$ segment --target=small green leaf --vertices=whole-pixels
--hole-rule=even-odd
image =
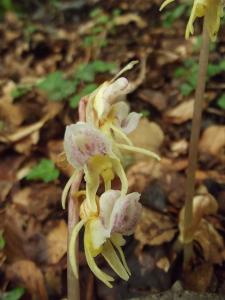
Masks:
[[[63,74],[61,71],[57,71],[48,75],[47,77],[37,84],[37,87],[42,90],[46,92],[49,98],[49,100],[56,101],[60,101],[64,99],[72,94],[76,91],[76,87],[77,85],[76,81],[67,80],[63,78]]]
[[[109,16],[105,15],[102,15],[97,18],[97,23],[99,24],[103,24],[103,25],[107,24],[107,21],[108,23],[110,19]]]
[[[163,26],[167,28],[171,27],[175,20],[182,16],[185,12],[187,8],[186,4],[181,4],[174,9],[175,10],[166,11],[163,16]]]
[[[42,159],[39,163],[39,164],[33,167],[26,177],[27,180],[42,180],[47,183],[48,182],[53,181],[59,177],[59,170],[55,168],[54,162],[48,159]]]
[[[70,99],[70,107],[75,108],[78,106],[79,102],[82,97],[91,93],[98,87],[97,85],[93,83],[94,84],[90,84],[85,87],[81,92]]]
[[[83,45],[86,47],[92,46],[94,44],[95,38],[94,36],[86,36],[83,40]]]
[[[89,82],[93,82],[95,78],[95,71],[92,66],[92,64],[81,64],[78,69],[75,75],[76,79],[80,81]]]
[[[142,110],[141,113],[143,117],[149,117],[150,115],[150,114],[149,110]]]
[[[25,288],[21,288],[20,287],[16,288],[10,291],[3,294],[3,296],[2,300],[17,300],[21,299],[21,298],[23,295],[25,290],[23,289]]]
[[[224,110],[225,110],[225,94],[224,94],[218,99],[217,104],[218,106]]]
[[[0,250],[2,250],[5,246],[5,241],[3,237],[3,233],[1,231],[0,233]]]
[[[92,10],[90,14],[90,17],[93,18],[94,18],[102,14],[103,12],[104,11],[100,8],[96,8]]]
[[[32,86],[30,86],[18,85],[13,91],[12,89],[11,95],[13,99],[19,98],[20,97],[28,93],[32,88]]]
[[[112,13],[113,17],[117,17],[117,16],[121,15],[122,11],[119,9],[114,9]]]
[[[183,83],[180,87],[180,91],[183,96],[187,96],[191,94],[194,89],[192,85],[191,87],[191,85],[187,83]]]
[[[116,69],[116,65],[115,63],[105,62],[101,60],[95,60],[97,61],[93,61],[92,66],[93,70],[97,73],[102,73],[115,70]]]

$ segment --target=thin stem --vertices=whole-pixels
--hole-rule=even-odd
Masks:
[[[69,200],[68,203],[68,245],[67,249],[69,249],[69,245],[71,237],[71,234],[74,227],[79,221],[79,204],[73,196],[79,189],[80,184],[82,179],[83,173],[81,170],[78,174],[71,187]],[[69,251],[67,251],[67,299],[70,300],[80,300],[79,280],[80,279],[75,277],[74,273],[73,273],[69,257]],[[78,240],[77,240],[75,253],[74,253],[78,262],[79,245]]]
[[[195,175],[197,168],[198,145],[200,133],[203,107],[206,82],[207,76],[207,72],[209,53],[209,36],[205,20],[204,18],[203,33],[202,32],[203,39],[199,59],[199,64],[198,77],[195,98],[193,117],[192,124],[190,144],[189,153],[189,163],[187,171],[186,194],[185,204],[184,219],[184,240],[188,241],[193,238],[188,235],[191,234],[191,230],[193,215],[193,200],[195,192]],[[189,244],[186,249],[185,257],[190,257],[191,248]]]

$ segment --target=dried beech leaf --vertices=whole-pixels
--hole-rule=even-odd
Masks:
[[[181,103],[175,107],[169,110],[165,113],[165,118],[168,119],[169,122],[176,124],[181,124],[191,119],[192,119],[193,114],[194,100],[195,99],[192,99]]]
[[[155,160],[148,160],[150,161],[145,161],[136,163],[136,164],[129,168],[127,174],[129,186],[129,190],[132,191],[143,192],[144,190],[151,180],[157,179],[161,177],[162,173],[162,167],[161,162],[159,162]]]
[[[159,149],[161,146],[163,142],[164,138],[164,134],[159,125],[153,122],[149,122],[147,118],[142,118],[138,126],[129,136],[129,137],[135,146],[143,148],[152,151],[156,153],[159,153]],[[133,157],[137,160],[144,160],[148,159],[145,155],[138,153],[132,153]]]
[[[199,148],[201,152],[209,153],[210,154],[215,155],[219,154],[223,147],[224,149],[225,145],[225,126],[210,126],[204,131],[199,144]]]
[[[148,245],[154,246],[163,244],[163,243],[171,241],[174,237],[177,231],[176,226],[171,220],[168,216],[162,214],[146,208],[142,208],[142,215],[140,221],[137,226],[135,232],[135,238],[140,242],[141,246]]]
[[[60,259],[64,256],[67,251],[67,226],[64,220],[60,220],[54,228],[48,233],[47,238],[47,257],[48,261],[50,264],[54,264],[58,263]]]
[[[193,204],[193,218],[192,222],[188,228],[184,228],[184,207],[181,211],[179,217],[179,226],[180,234],[179,239],[183,242],[187,242],[187,243],[193,240],[194,235],[199,226],[202,219],[204,217],[210,214],[214,214],[216,213],[218,208],[218,204],[214,197],[208,193],[204,193],[206,194],[199,195],[194,197]]]
[[[225,259],[224,242],[222,237],[214,227],[206,220],[202,219],[197,230],[196,231],[194,235],[194,240],[199,243],[203,252],[204,260],[213,264],[222,264],[222,263]]]
[[[195,291],[200,293],[201,292],[206,292],[209,287],[213,277],[213,268],[212,264],[205,263],[201,265],[194,268],[194,271],[192,268],[190,271],[185,270],[184,277],[183,275],[184,279],[185,288],[189,290]]]
[[[7,272],[7,278],[10,280],[17,280],[22,283],[32,296],[32,300],[47,300],[48,298],[47,292],[45,287],[43,275],[41,271],[32,261],[26,260],[19,260],[8,267]]]

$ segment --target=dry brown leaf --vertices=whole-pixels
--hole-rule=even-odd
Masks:
[[[61,171],[69,177],[74,173],[74,169],[67,161],[65,156],[63,144],[63,140],[52,140],[48,142],[47,146],[50,159],[52,160]]]
[[[168,271],[170,267],[170,262],[168,258],[167,257],[163,257],[161,258],[156,262],[156,266],[160,269],[161,269],[165,272],[169,272]]]
[[[3,122],[7,124],[6,126],[8,127],[13,126],[19,126],[23,122],[24,118],[25,117],[21,106],[16,104],[12,104],[9,100],[8,102],[7,99],[2,99],[0,102],[0,118]]]
[[[10,280],[15,280],[21,282],[29,292],[32,296],[32,300],[47,300],[48,298],[43,275],[41,271],[32,261],[26,260],[19,260],[8,267],[7,272],[7,278]]]
[[[164,134],[159,125],[153,122],[149,122],[147,118],[142,118],[138,126],[129,136],[129,137],[135,146],[143,148],[152,151],[156,153],[159,153],[159,149],[161,146],[163,142],[164,138]],[[138,153],[134,152],[132,154],[136,160],[145,160],[149,158],[145,155]]]
[[[121,16],[117,16],[114,20],[114,22],[115,24],[120,26],[121,25],[126,25],[130,23],[130,22],[134,22],[137,26],[138,27],[142,29],[146,27],[147,25],[143,18],[142,19],[139,15],[132,13],[128,13],[130,14],[125,14]]]
[[[185,270],[183,274],[185,288],[189,290],[195,291],[198,292],[206,292],[208,289],[212,280],[213,276],[213,267],[211,264],[205,263],[198,266],[191,270]]]
[[[46,242],[47,244],[47,257],[49,264],[54,264],[58,263],[60,259],[64,256],[67,251],[67,226],[64,220],[60,220],[52,230],[48,233]]]
[[[7,196],[13,185],[17,180],[16,176],[16,172],[19,167],[25,158],[21,155],[11,155],[9,156],[2,156],[0,162],[0,202],[4,201]]]
[[[188,143],[185,139],[182,139],[171,143],[170,148],[173,153],[173,157],[176,157],[182,154],[182,155],[187,153]]]
[[[62,292],[62,286],[61,273],[59,269],[54,266],[48,266],[45,270],[44,275],[46,283],[47,288],[49,292],[49,294],[58,295]]]
[[[193,114],[194,100],[195,99],[192,99],[181,103],[175,107],[167,111],[164,116],[170,122],[176,124],[181,124],[191,119],[192,119]]]
[[[139,97],[146,102],[149,103],[160,111],[163,111],[167,106],[167,99],[165,95],[161,92],[156,91],[148,89],[141,90],[138,94]]]
[[[29,186],[14,192],[13,197],[12,195],[13,202],[19,210],[28,214],[34,216],[39,220],[45,220],[49,214],[60,201],[61,193],[61,188],[60,188],[53,184],[43,184],[45,183],[38,184],[34,183]]]
[[[38,143],[40,135],[38,131],[35,131],[30,135],[16,143],[14,147],[17,152],[22,154],[29,155],[31,153],[32,149],[32,147]]]
[[[143,207],[141,216],[140,221],[137,226],[135,232],[135,237],[140,243],[142,248],[145,245],[152,245],[150,246],[160,245],[173,239],[177,231],[176,225],[174,224],[168,216],[162,214],[149,209]]]
[[[214,227],[206,220],[202,219],[197,230],[196,231],[194,235],[194,240],[199,243],[203,252],[204,260],[213,264],[222,264],[222,263],[225,259],[224,242],[222,237]]]
[[[214,125],[209,127],[204,131],[199,144],[199,148],[201,152],[209,153],[210,154],[215,155],[219,154],[223,147],[224,149],[225,145],[225,126],[218,126]]]
[[[152,180],[160,178],[162,173],[162,166],[160,162],[154,160],[151,160],[147,161],[139,162],[128,169],[127,175],[128,179],[129,189],[131,191],[143,192],[147,185]]]
[[[37,122],[31,125],[26,126],[22,126],[12,133],[7,134],[3,135],[0,135],[0,141],[4,143],[16,142],[22,139],[39,130],[40,130],[47,121],[51,119],[58,114],[61,109],[62,105],[61,103],[56,103],[50,102],[46,105],[45,110],[46,112],[44,117]]]
[[[195,232],[199,227],[203,217],[204,217],[210,214],[214,214],[217,212],[218,208],[218,204],[214,197],[205,191],[205,193],[194,197],[193,204],[193,218],[192,222],[188,228],[184,228],[184,208],[180,211],[179,220],[179,227],[180,233],[179,238],[182,242],[187,243],[193,240]]]

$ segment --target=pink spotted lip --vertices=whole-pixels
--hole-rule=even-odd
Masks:
[[[107,137],[98,130],[94,128],[90,125],[86,123],[79,122],[68,126],[66,128],[64,139],[64,148],[68,162],[76,168],[82,168],[87,162],[89,158],[98,155],[103,155],[111,153],[111,144]]]
[[[139,204],[140,194],[138,193],[131,193],[125,196],[121,196],[121,192],[119,191],[111,190],[104,193],[100,198],[99,204],[100,210],[100,218],[103,225],[108,232],[109,237],[113,233],[120,233],[124,235],[129,235],[133,233],[140,216],[142,207],[140,203]]]

